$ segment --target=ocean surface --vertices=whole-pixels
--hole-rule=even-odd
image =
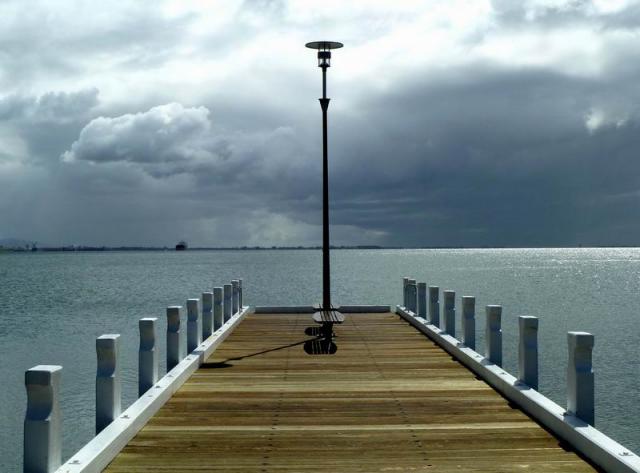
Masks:
[[[95,338],[103,333],[120,333],[124,409],[136,399],[137,387],[138,318],[159,316],[160,360],[164,360],[165,307],[169,305],[186,305],[186,300],[238,277],[244,280],[244,300],[250,305],[288,305],[317,303],[321,297],[321,252],[316,250],[264,251],[111,252],[47,253],[0,253],[0,472],[17,472],[22,470],[22,428],[26,403],[23,372],[36,364],[58,364],[63,366],[61,400],[63,419],[63,459],[70,456],[92,438],[94,430]],[[573,329],[595,334],[594,365],[596,380],[596,427],[635,452],[640,452],[640,428],[637,417],[640,406],[640,249],[596,249],[336,250],[332,252],[333,304],[400,304],[403,275],[456,291],[456,306],[460,307],[460,295],[476,295],[478,351],[484,352],[484,305],[500,303],[503,307],[504,366],[510,373],[517,373],[517,315],[539,316],[540,391],[561,405],[565,405],[566,333]]]

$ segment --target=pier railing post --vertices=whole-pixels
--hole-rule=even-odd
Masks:
[[[223,304],[224,322],[226,322],[231,318],[232,312],[232,284],[225,284],[223,287]]]
[[[426,283],[422,282],[417,284],[417,316],[426,319],[427,307],[427,288]]]
[[[474,351],[476,347],[475,340],[475,297],[471,296],[462,296],[462,321],[463,343]]]
[[[439,327],[440,323],[440,319],[439,294],[439,286],[428,286],[429,299],[428,322],[438,327]]]
[[[485,357],[498,366],[502,366],[502,340],[501,319],[502,307],[499,305],[487,305],[486,308],[485,348]]]
[[[455,291],[451,290],[444,290],[443,293],[444,304],[443,311],[443,328],[444,332],[453,337],[455,337]]]
[[[539,322],[537,317],[529,316],[519,316],[519,381],[529,386],[534,389],[538,390],[538,326]]]
[[[212,334],[213,330],[213,292],[206,292],[202,294],[202,339],[205,340]]]
[[[595,425],[594,378],[592,363],[592,352],[594,344],[594,335],[584,332],[568,332],[568,346],[569,354],[567,380],[567,411],[591,425]]]
[[[199,299],[193,298],[187,300],[187,353],[190,353],[200,345],[201,341],[201,332],[199,324]]]
[[[121,385],[119,361],[119,334],[107,334],[101,336],[96,339],[97,362],[96,383],[95,430],[97,435],[114,420],[121,414]]]
[[[243,279],[238,279],[239,300],[239,301],[239,307],[241,311],[244,306],[243,305]]]
[[[139,348],[139,361],[138,384],[138,396],[140,397],[157,382],[159,370],[158,365],[158,352],[156,349],[156,328],[157,318],[141,318],[139,322],[140,341]]]
[[[231,281],[232,287],[232,314],[236,314],[239,310],[239,281],[237,280],[233,280]]]
[[[213,313],[214,327],[214,331],[217,331],[224,324],[223,311],[223,287],[213,287]]]
[[[171,306],[166,309],[167,319],[167,331],[166,338],[167,346],[166,357],[167,371],[169,371],[181,362],[181,353],[180,316],[181,306]]]
[[[408,308],[407,305],[408,298],[407,293],[407,288],[410,277],[403,277],[403,301],[402,306],[406,309]]]
[[[59,404],[60,383],[62,366],[48,365],[38,365],[25,372],[25,385],[27,393],[27,406],[24,424],[23,453],[23,472],[48,473],[53,472],[61,465],[62,443],[61,418]]]
[[[415,279],[410,279],[407,286],[407,304],[406,308],[414,314],[414,317],[417,313],[417,287]]]

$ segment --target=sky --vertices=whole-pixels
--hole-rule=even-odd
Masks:
[[[328,75],[331,236],[334,245],[433,246],[561,246],[640,245],[640,0],[489,0],[321,2],[275,0],[215,1],[202,0],[154,1],[3,0],[0,4],[0,238],[18,238],[46,244],[171,246],[183,238],[192,246],[321,245],[321,74],[314,52],[303,45],[312,40],[342,41],[346,47],[334,52]]]

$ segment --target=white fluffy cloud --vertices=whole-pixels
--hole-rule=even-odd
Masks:
[[[214,139],[211,135],[209,112],[205,107],[186,108],[176,102],[151,108],[149,111],[122,115],[114,118],[100,117],[91,120],[81,131],[79,137],[62,156],[64,161],[69,162],[81,160],[97,163],[120,161],[142,164],[167,165],[175,165],[180,166],[184,163],[196,164],[210,159],[225,159],[215,152]]]
[[[205,178],[226,186],[242,179],[256,183],[286,178],[289,169],[299,169],[303,178],[306,173],[300,166],[304,164],[304,153],[302,145],[292,127],[277,127],[273,129],[254,131],[227,130],[213,126],[210,111],[205,107],[185,107],[177,102],[150,108],[146,111],[113,117],[98,117],[92,120],[80,131],[78,139],[60,157],[66,163],[86,162],[97,165],[126,164],[135,167],[156,178],[164,178],[180,174],[187,174],[197,178]]]

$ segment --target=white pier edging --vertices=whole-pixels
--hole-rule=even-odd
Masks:
[[[241,311],[233,316],[217,331],[184,358],[148,391],[138,399],[117,418],[61,466],[57,469],[55,473],[87,473],[100,472],[106,467],[149,420],[171,397],[228,336],[251,311],[250,307],[243,307]]]
[[[513,402],[534,419],[571,445],[578,452],[609,473],[640,473],[640,458],[622,445],[615,441],[581,419],[569,413],[563,408],[531,387],[523,383],[496,364],[465,345],[455,338],[424,319],[416,317],[414,313],[402,306],[396,306],[396,313],[450,354],[509,400]]]

